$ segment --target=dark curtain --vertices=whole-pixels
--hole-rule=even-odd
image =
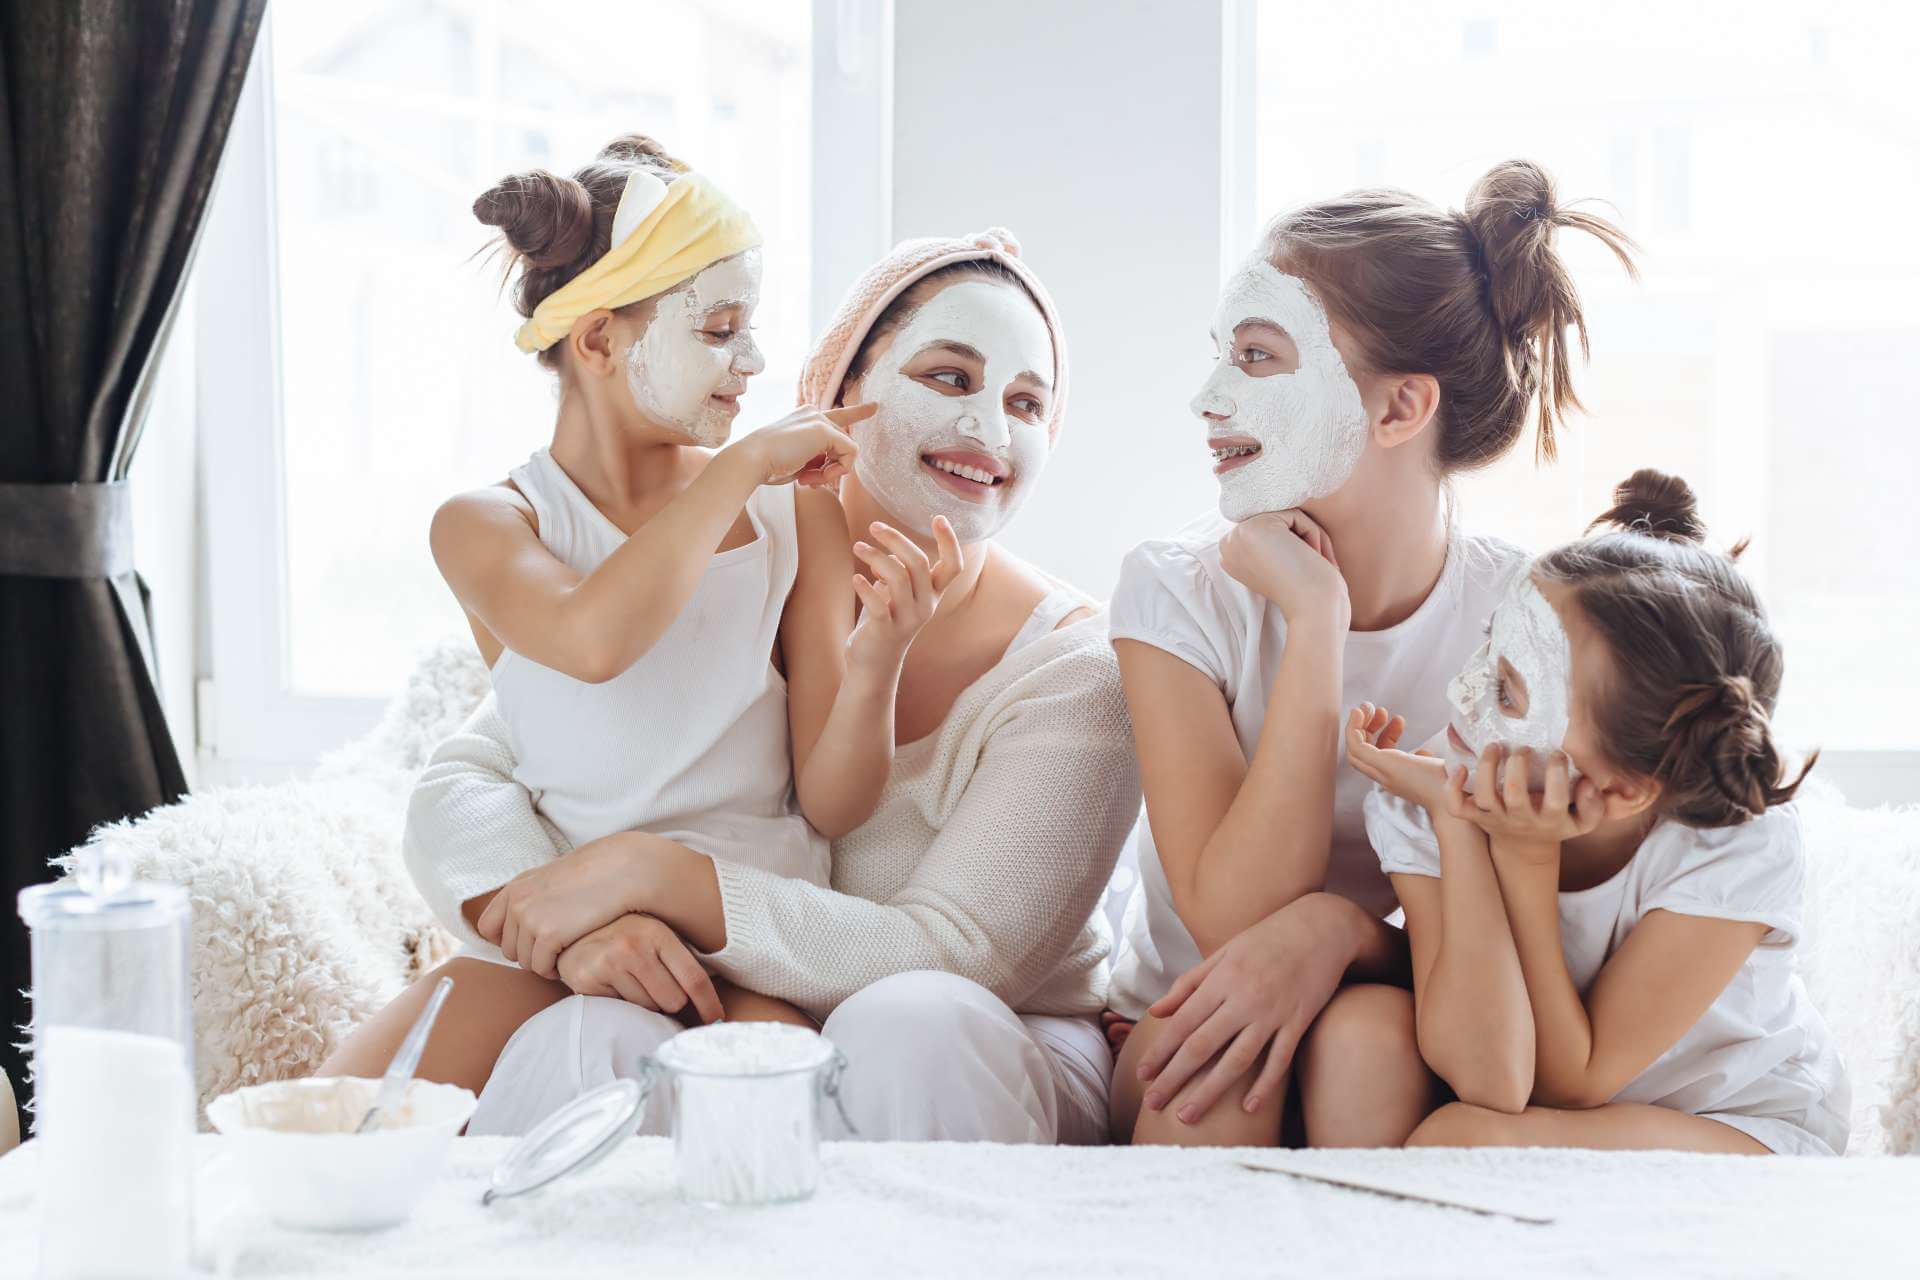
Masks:
[[[0,885],[0,1011],[10,1031],[26,1022],[27,940],[14,903],[19,888],[48,879],[47,862],[102,824],[179,798],[186,783],[155,692],[148,591],[133,570],[127,476],[143,422],[151,371],[167,333],[265,6],[265,0],[5,0],[0,5]],[[22,1086],[24,1065],[11,1034],[1,1037],[0,1064]]]

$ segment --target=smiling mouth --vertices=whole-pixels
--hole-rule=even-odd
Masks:
[[[1477,758],[1477,754],[1450,722],[1447,727],[1447,740],[1458,751],[1468,757]]]
[[[1214,461],[1214,474],[1221,475],[1248,464],[1261,454],[1261,444],[1247,437],[1214,437],[1208,442]]]
[[[1011,478],[1011,470],[1004,461],[971,451],[942,451],[921,455],[920,464],[946,489],[970,501],[983,502],[990,500],[997,488],[1006,484]]]

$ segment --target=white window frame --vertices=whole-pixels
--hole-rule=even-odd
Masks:
[[[200,758],[213,778],[268,778],[297,771],[373,727],[386,703],[383,699],[302,694],[291,686],[276,230],[273,105],[268,86],[272,64],[272,12],[268,12],[233,122],[196,264],[196,376],[201,435],[211,680],[203,683],[200,700]],[[818,330],[851,280],[890,244],[892,0],[814,0],[812,138],[814,147],[812,313]]]

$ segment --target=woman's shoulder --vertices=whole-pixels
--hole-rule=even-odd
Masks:
[[[1130,723],[1117,661],[1108,639],[1108,616],[1097,605],[1088,616],[1064,624],[1010,653],[975,684],[955,707],[952,716],[966,719],[988,736],[1007,728],[1048,731],[1069,726],[1093,735],[1110,731],[1130,738]]]
[[[1118,665],[1108,639],[1108,615],[1106,609],[1096,603],[1088,602],[1089,613],[1077,620],[1064,623],[1023,649],[1022,654],[1031,652],[1032,662],[1024,666],[1019,678],[1039,688],[1059,687],[1074,691],[1118,691],[1120,687]]]
[[[1138,544],[1124,556],[1121,576],[1123,585],[1130,579],[1148,578],[1167,583],[1200,581],[1221,572],[1219,543],[1233,525],[1215,510],[1210,510],[1196,517],[1167,537],[1146,540]]]
[[[1265,604],[1224,571],[1218,544],[1233,525],[1215,513],[1207,513],[1168,538],[1148,540],[1136,546],[1123,560],[1111,607],[1113,638],[1143,641],[1176,654],[1220,680],[1225,675],[1231,636],[1256,626],[1265,612]]]

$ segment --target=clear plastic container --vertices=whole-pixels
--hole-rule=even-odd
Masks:
[[[101,871],[97,860],[73,880],[30,888],[19,895],[19,912],[31,931],[35,1131],[41,1158],[39,1276],[50,1277],[185,1276],[190,1265],[194,1100],[188,950],[190,912],[187,892],[181,886],[130,882]]]

